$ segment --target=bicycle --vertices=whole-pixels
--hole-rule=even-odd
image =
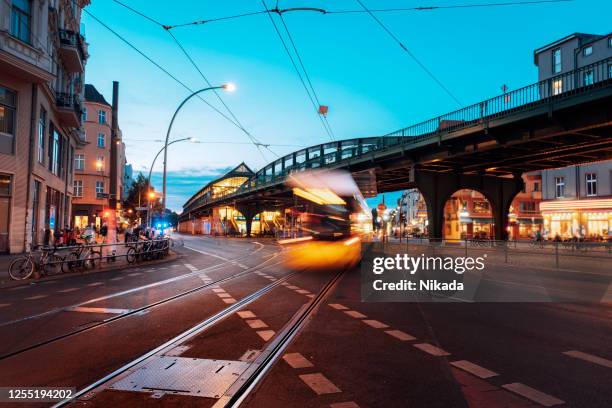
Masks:
[[[87,244],[77,244],[76,249],[66,256],[66,263],[69,270],[73,271],[77,269],[93,269],[96,265],[96,261],[99,261],[101,258],[101,252],[92,248],[94,246]]]
[[[50,276],[64,271],[63,266],[65,259],[56,253],[56,248],[44,247],[37,247],[31,244],[31,250],[24,255],[13,260],[10,264],[8,269],[9,275],[13,280],[21,280],[28,279],[36,270],[40,272],[41,276]],[[40,256],[36,259],[35,254],[37,249],[40,249]]]

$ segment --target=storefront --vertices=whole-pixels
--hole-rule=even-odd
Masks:
[[[588,239],[606,239],[610,238],[612,223],[612,199],[594,199],[592,200],[550,201],[542,202],[540,206],[544,221],[544,236],[550,240],[558,236],[559,238],[566,239],[574,237]]]

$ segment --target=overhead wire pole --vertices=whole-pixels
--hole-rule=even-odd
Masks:
[[[440,88],[444,90],[446,94],[450,96],[459,106],[463,106],[462,102],[428,69],[403,43],[379,18],[370,10],[369,10],[361,0],[355,0],[388,35],[423,69],[427,74],[431,78],[438,84]]]
[[[159,21],[128,5],[118,0],[113,0],[115,3],[120,5],[158,26],[162,28],[168,33],[191,64],[210,88],[212,84],[197,65],[193,59],[179,41],[169,30],[169,26],[163,24]],[[280,157],[275,152],[255,138],[251,133],[247,131],[239,120],[216,90],[213,90],[216,96],[232,118],[238,128],[245,133],[252,143],[257,149],[266,163],[268,160],[263,154],[260,147],[264,147],[277,157]]]
[[[273,26],[291,62],[309,98],[312,104],[315,111],[316,112],[318,111],[318,107],[305,82],[285,41],[272,16],[270,11],[267,6],[264,0],[260,0],[267,13],[271,23]],[[334,138],[332,134],[326,125],[325,122],[318,113],[317,114],[322,125],[328,135],[333,142]]]

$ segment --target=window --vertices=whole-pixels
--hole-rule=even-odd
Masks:
[[[523,201],[525,202],[520,202],[520,203],[519,207],[521,212],[526,213],[536,212],[536,207],[535,202],[531,201]]]
[[[538,182],[534,182],[533,187],[533,191],[535,192],[539,192],[540,190],[540,183]]]
[[[588,46],[583,49],[583,54],[585,57],[591,55],[593,53],[593,49],[592,46]]]
[[[84,170],[85,166],[85,161],[84,154],[76,154],[75,157],[75,169],[78,170]]]
[[[608,47],[612,47],[612,37],[609,37],[608,40]]]
[[[552,54],[552,59],[553,59],[552,63],[553,69],[553,73],[560,73],[562,69],[561,54],[561,49],[555,49]]]
[[[46,130],[47,114],[45,109],[41,107],[39,119],[38,130],[38,162],[44,165],[45,155],[45,140]]]
[[[87,109],[88,108],[84,107],[82,109],[82,122],[86,122],[87,120]]]
[[[5,174],[0,174],[0,251],[4,252],[9,250],[8,243],[11,207],[12,180],[11,175]]]
[[[13,146],[15,127],[16,105],[16,93],[0,86],[0,152],[8,154],[13,154]]]
[[[101,124],[105,124],[106,122],[106,112],[103,110],[99,110],[98,113],[98,123]]]
[[[34,179],[33,199],[32,210],[32,243],[37,244],[38,242],[38,231],[39,221],[40,201],[40,197],[41,183]]]
[[[563,82],[561,78],[559,78],[552,81],[552,94],[554,95],[558,95],[562,93],[563,89]]]
[[[105,135],[102,133],[98,133],[97,140],[97,146],[100,148],[104,148],[105,146]]]
[[[586,188],[587,196],[596,196],[597,194],[597,177],[596,173],[587,173],[586,176]]]
[[[104,181],[96,181],[96,195],[105,193],[104,192]]]
[[[100,172],[104,171],[104,156],[98,156],[96,162],[96,170]]]
[[[612,63],[608,65],[608,78],[611,79],[612,79]]]
[[[73,185],[74,187],[73,192],[75,197],[82,197],[83,195],[83,181],[81,180],[74,180]]]
[[[51,154],[51,159],[49,164],[49,168],[52,173],[59,176],[60,145],[60,137],[58,132],[54,129],[52,133],[50,146],[49,146]]]
[[[555,177],[555,197],[557,198],[561,198],[565,196],[565,182],[564,177]]]
[[[593,72],[594,71],[591,70],[584,72],[584,84],[585,86],[592,85],[594,81]]]
[[[31,24],[31,0],[12,0],[11,17],[11,26],[10,31],[11,35],[26,43],[30,43],[31,35],[30,30]]]

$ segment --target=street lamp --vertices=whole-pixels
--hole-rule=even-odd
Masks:
[[[164,146],[163,151],[164,151],[163,174],[162,204],[162,214],[165,209],[166,199],[166,185],[167,163],[167,148],[169,144],[169,138],[172,127],[175,119],[178,113],[188,100],[197,95],[205,91],[219,89],[224,89],[229,92],[233,92],[237,87],[232,83],[227,83],[220,86],[214,86],[201,89],[196,91],[192,93],[183,100],[174,113],[171,120],[168,128]]]

